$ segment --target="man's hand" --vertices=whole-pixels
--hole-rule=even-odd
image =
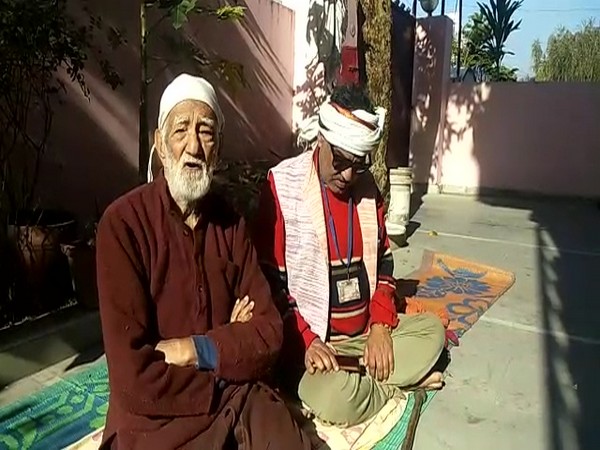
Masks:
[[[314,374],[317,370],[323,373],[326,373],[339,370],[339,366],[335,357],[335,350],[330,346],[322,342],[319,338],[315,338],[310,345],[305,354],[305,365],[306,369],[310,374]]]
[[[192,338],[188,337],[189,338],[179,338],[160,341],[154,349],[161,352],[165,355],[165,363],[183,367],[197,364],[197,356],[195,347]]]
[[[381,382],[386,381],[394,369],[393,343],[390,332],[385,326],[378,324],[374,324],[371,328],[365,347],[364,354],[364,362],[367,367],[369,372],[372,377]]]
[[[249,296],[245,296],[242,300],[238,299],[234,305],[233,310],[231,314],[230,323],[240,322],[244,323],[249,321],[252,317],[252,313],[254,306],[254,301],[250,300]]]

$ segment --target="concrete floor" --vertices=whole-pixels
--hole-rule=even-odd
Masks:
[[[38,391],[55,383],[61,379],[68,377],[86,368],[99,359],[104,358],[102,346],[99,345],[86,351],[65,359],[38,372],[12,383],[0,391],[0,407],[18,400],[23,397],[30,395]]]
[[[464,337],[459,347],[453,350],[446,388],[438,394],[422,418],[414,449],[431,450],[449,449],[538,450],[600,450],[600,391],[595,379],[600,370],[600,282],[594,279],[600,274],[600,211],[596,205],[570,202],[491,199],[480,201],[465,197],[429,195],[412,221],[419,227],[410,238],[408,247],[395,251],[397,276],[406,275],[419,266],[424,248],[447,253],[516,272],[516,283],[479,321]],[[64,361],[20,382],[15,383],[0,393],[0,405],[36,390],[85,365],[100,356],[96,348],[86,354]]]
[[[600,390],[595,378],[600,371],[600,254],[600,211],[596,205],[563,201],[486,199],[480,201],[464,197],[429,195],[413,220],[419,227],[409,240],[409,246],[395,251],[397,276],[404,275],[418,267],[423,249],[435,250],[516,272],[516,283],[479,321],[463,338],[460,347],[453,349],[447,386],[433,401],[421,420],[414,449],[464,449],[591,450],[600,448]]]

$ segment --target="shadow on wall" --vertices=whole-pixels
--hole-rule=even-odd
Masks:
[[[313,63],[313,67],[320,64],[323,65],[324,81],[324,85],[327,91],[331,92],[337,81],[341,63],[341,54],[340,49],[345,36],[348,24],[348,14],[353,13],[348,11],[347,6],[345,2],[326,2],[320,3],[316,1],[312,3],[308,12],[308,17],[306,33],[306,42],[315,47],[316,55],[316,59]]]
[[[450,86],[443,126],[442,143],[443,152],[435,156],[434,162],[437,173],[436,183],[441,185],[444,189],[448,186],[462,186],[477,185],[477,180],[471,180],[470,177],[477,176],[481,168],[474,167],[471,171],[469,166],[476,166],[474,158],[461,158],[456,149],[462,146],[474,150],[474,133],[479,132],[479,124],[486,111],[487,104],[491,95],[491,90],[488,85],[480,84],[468,84],[460,85],[453,82]]]
[[[296,105],[301,111],[303,120],[309,118],[318,112],[320,106],[325,100],[327,93],[323,88],[325,81],[325,74],[323,64],[316,62],[312,62],[306,69],[306,81],[300,86],[296,87],[297,98]]]
[[[436,153],[436,141],[440,123],[441,103],[438,98],[442,80],[439,73],[438,50],[428,32],[421,24],[417,23],[414,56],[414,76],[415,84],[413,88],[413,128],[410,140],[411,153],[410,158],[410,165],[413,169],[414,189],[411,198],[411,214],[414,215],[422,204],[422,198],[426,194],[428,184],[435,181],[432,177],[432,172],[435,167],[438,157]]]
[[[305,41],[304,51],[311,53],[303,55],[313,59],[306,60],[304,68],[306,75],[304,81],[301,85],[297,85],[294,90],[295,96],[294,105],[301,114],[298,125],[304,120],[314,116],[334,85],[341,64],[341,56],[336,44],[337,39],[329,29],[325,27],[327,21],[334,21],[338,19],[331,15],[331,8],[337,8],[333,4],[329,5],[330,10],[326,12],[322,3],[314,2],[309,6],[305,34]],[[347,17],[339,27],[344,35],[347,25]],[[300,8],[296,13],[303,13]],[[296,55],[296,59],[303,56]],[[296,149],[300,149],[297,144]],[[344,6],[340,7],[345,10]]]
[[[67,90],[61,101],[55,105],[55,115],[46,153],[43,159],[38,190],[43,206],[66,209],[87,220],[95,219],[99,208],[101,212],[112,200],[135,185],[137,181],[138,116],[137,109],[139,86],[137,79],[139,56],[135,39],[113,50],[102,34],[97,34],[96,42],[101,46],[101,51],[108,55],[116,70],[125,81],[124,85],[114,90],[103,80],[100,68],[93,57],[89,59],[85,73],[86,84],[90,90],[90,98],[85,98],[81,91],[64,75],[65,86]],[[139,14],[136,5],[116,8],[116,2],[111,0],[103,3],[93,10],[95,15],[102,16],[106,25],[124,28],[128,18]],[[73,12],[86,26],[90,17],[82,10],[83,2],[73,7]],[[137,26],[127,29],[134,36]]]
[[[535,226],[538,266],[540,275],[539,294],[545,354],[545,379],[541,380],[546,393],[547,441],[553,450],[600,449],[600,436],[597,431],[597,423],[600,416],[600,386],[595,379],[600,369],[600,304],[597,300],[597,278],[600,271],[600,212],[595,200],[576,200],[564,198],[529,199],[523,193],[514,195],[516,190],[531,192],[598,195],[600,187],[592,173],[596,169],[598,130],[594,125],[598,120],[597,106],[592,105],[591,86],[551,86],[524,84],[495,84],[487,85],[457,84],[451,88],[444,132],[444,148],[453,150],[443,156],[444,172],[440,179],[444,187],[477,188],[479,201],[494,206],[528,210]],[[563,107],[555,109],[559,101],[543,94],[544,90],[568,90]],[[510,97],[511,101],[512,114],[502,114]],[[556,111],[551,116],[543,113],[550,110]],[[494,195],[490,189],[502,189]],[[521,120],[524,113],[530,120]],[[576,104],[585,105],[580,111]],[[509,97],[513,91],[520,95]]]
[[[102,81],[101,72],[93,63],[86,68],[86,80],[91,92],[89,101],[71,85],[62,104],[58,105],[48,150],[44,159],[39,189],[43,206],[64,208],[74,212],[81,218],[92,218],[118,196],[137,184],[139,76],[139,4],[130,2],[125,8],[114,0],[92,0],[85,2],[94,15],[102,17],[103,22],[123,32],[128,42],[114,50],[106,42],[103,49],[125,83],[114,91]],[[225,82],[210,74],[206,75],[216,84],[226,119],[224,156],[228,158],[278,160],[292,154],[292,123],[293,35],[293,13],[275,2],[260,0],[247,0],[239,3],[247,7],[245,19],[239,24],[218,22],[213,18],[194,18],[183,32],[191,42],[208,54],[243,64],[246,86],[234,92]],[[171,49],[160,37],[178,35],[165,20],[155,31],[150,43],[154,57],[149,76],[154,78],[149,90],[148,104],[150,131],[154,131],[157,119],[160,96],[165,86],[183,70],[200,74],[200,64],[176,62],[165,69],[163,63],[173,56]],[[80,11],[80,17],[87,22],[88,16]]]
[[[539,298],[542,314],[543,339],[545,351],[545,377],[541,382],[546,395],[547,441],[553,450],[579,450],[600,448],[600,437],[597,426],[600,415],[600,385],[597,381],[597,375],[600,371],[600,304],[598,300],[598,276],[600,269],[600,212],[593,201],[561,199],[532,199],[480,194],[479,201],[495,206],[530,210],[530,220],[535,224],[537,244],[537,261],[540,275]],[[479,186],[493,186],[501,155],[490,156],[485,144],[491,139],[489,135],[492,124],[486,124],[490,105],[497,101],[493,87],[487,92],[480,87],[471,91],[476,95],[451,100],[469,116],[468,137],[463,134],[462,138],[472,138],[473,156],[478,166]],[[451,130],[455,137],[460,137],[464,130]],[[527,158],[527,151],[523,149],[522,158]]]
[[[242,64],[246,87],[236,89],[224,80],[216,77],[214,73],[204,73],[217,87],[226,119],[223,157],[248,160],[265,159],[275,162],[292,155],[292,120],[294,51],[293,12],[274,1],[254,0],[244,0],[236,3],[246,7],[245,17],[240,23],[220,22],[211,17],[195,16],[184,31],[196,47],[211,56]],[[150,102],[151,124],[156,123],[160,95],[166,83],[182,70],[195,71],[199,70],[192,64],[173,65],[151,88]],[[166,23],[165,30],[171,32]]]

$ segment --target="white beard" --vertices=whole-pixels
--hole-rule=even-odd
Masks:
[[[203,161],[187,154],[183,153],[177,162],[169,149],[167,148],[165,154],[165,160],[163,163],[164,173],[169,189],[171,195],[176,203],[188,205],[195,203],[205,196],[209,190],[213,177],[214,167],[208,165]],[[184,165],[189,162],[199,165],[199,169],[191,169]]]

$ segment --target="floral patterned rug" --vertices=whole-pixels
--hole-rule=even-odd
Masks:
[[[409,290],[405,294],[418,301],[429,311],[445,309],[449,319],[448,330],[453,332],[460,339],[477,321],[515,282],[514,273],[451,256],[430,251],[425,251],[420,268],[399,281],[401,291],[403,286],[409,286]],[[401,418],[391,431],[372,448],[376,450],[395,450],[400,449],[407,431],[407,426],[413,404],[411,394],[409,394],[409,401]],[[429,392],[421,413],[425,410],[437,392]],[[416,288],[416,292],[410,292],[411,285]],[[454,346],[450,340],[449,347]]]
[[[433,311],[442,308],[446,308],[450,321],[449,327],[459,338],[475,324],[475,322],[516,282],[514,273],[476,263],[448,255],[425,250],[420,268],[399,282],[404,283],[414,280],[418,282],[414,298],[424,305],[427,310]]]
[[[0,450],[24,449],[60,449],[68,446],[79,440],[71,449],[97,448],[101,435],[108,403],[108,385],[105,361],[101,360],[82,372],[60,381],[36,394],[0,409]],[[513,285],[515,278],[513,273],[467,261],[452,256],[426,251],[420,268],[400,281],[401,286],[413,286],[415,292],[408,292],[428,310],[433,311],[445,309],[450,321],[448,329],[460,337]],[[406,434],[409,418],[413,408],[413,400],[410,394],[406,399],[398,399],[377,417],[365,424],[345,430],[316,424],[319,436],[326,444],[321,448],[395,450],[400,448]],[[430,393],[423,409],[428,405],[435,393]]]

